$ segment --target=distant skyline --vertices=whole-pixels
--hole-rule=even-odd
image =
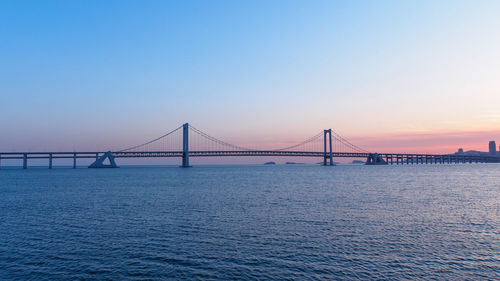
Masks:
[[[0,109],[1,126],[0,151],[45,150],[94,150],[117,149],[145,141],[188,122],[224,140],[241,145],[269,143],[292,144],[327,128],[332,128],[356,144],[371,151],[451,153],[458,149],[487,151],[489,140],[500,140],[500,1],[140,1],[0,1]]]

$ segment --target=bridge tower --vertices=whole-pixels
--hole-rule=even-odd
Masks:
[[[182,167],[184,168],[191,167],[189,164],[189,125],[190,124],[187,123],[183,124],[183,144],[182,163]]]
[[[323,165],[326,166],[334,166],[333,160],[332,139],[332,130],[330,129],[326,130],[324,130],[324,158]],[[328,144],[329,150],[329,154],[327,151],[327,134],[328,136],[328,140],[329,146]],[[327,160],[329,157],[329,162],[327,162]]]

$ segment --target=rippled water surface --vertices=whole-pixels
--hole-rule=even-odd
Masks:
[[[32,279],[36,280],[73,279],[305,279],[436,279],[458,280],[500,279],[500,165],[464,164],[458,165],[370,166],[345,166],[327,167],[294,165],[284,166],[218,166],[183,169],[175,167],[123,167],[119,169],[56,169],[0,170],[0,279]]]

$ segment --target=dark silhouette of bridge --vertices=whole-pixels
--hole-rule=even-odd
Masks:
[[[53,159],[73,159],[73,169],[77,164],[77,159],[96,159],[88,168],[118,168],[115,159],[120,158],[164,158],[173,157],[182,159],[181,167],[190,167],[190,157],[262,157],[266,156],[283,157],[314,157],[321,158],[323,166],[334,166],[333,158],[365,158],[367,165],[440,164],[479,163],[500,163],[500,157],[488,156],[445,154],[382,153],[373,153],[353,144],[335,132],[331,129],[325,130],[295,145],[267,150],[239,146],[217,139],[187,123],[155,139],[123,149],[114,151],[48,152],[0,152],[0,166],[2,159],[21,159],[25,170],[28,166],[28,159],[48,159],[48,167],[53,168]]]

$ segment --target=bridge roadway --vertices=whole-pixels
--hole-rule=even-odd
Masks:
[[[488,156],[479,156],[448,154],[418,154],[396,153],[377,153],[388,164],[441,164],[464,163],[500,163],[500,157]],[[49,168],[53,168],[53,159],[73,159],[73,167],[76,168],[77,159],[97,159],[106,152],[0,152],[0,166],[2,160],[18,159],[23,160],[23,168],[28,168],[28,159],[49,159]],[[189,157],[234,157],[238,156],[259,157],[265,156],[286,157],[310,157],[329,158],[329,153],[308,151],[280,151],[258,150],[249,150],[245,151],[189,151]],[[124,152],[112,152],[113,157],[118,158],[156,158],[175,157],[182,158],[184,152],[180,151],[164,151],[132,152],[126,151]],[[368,158],[371,153],[352,152],[332,152],[333,158]]]

